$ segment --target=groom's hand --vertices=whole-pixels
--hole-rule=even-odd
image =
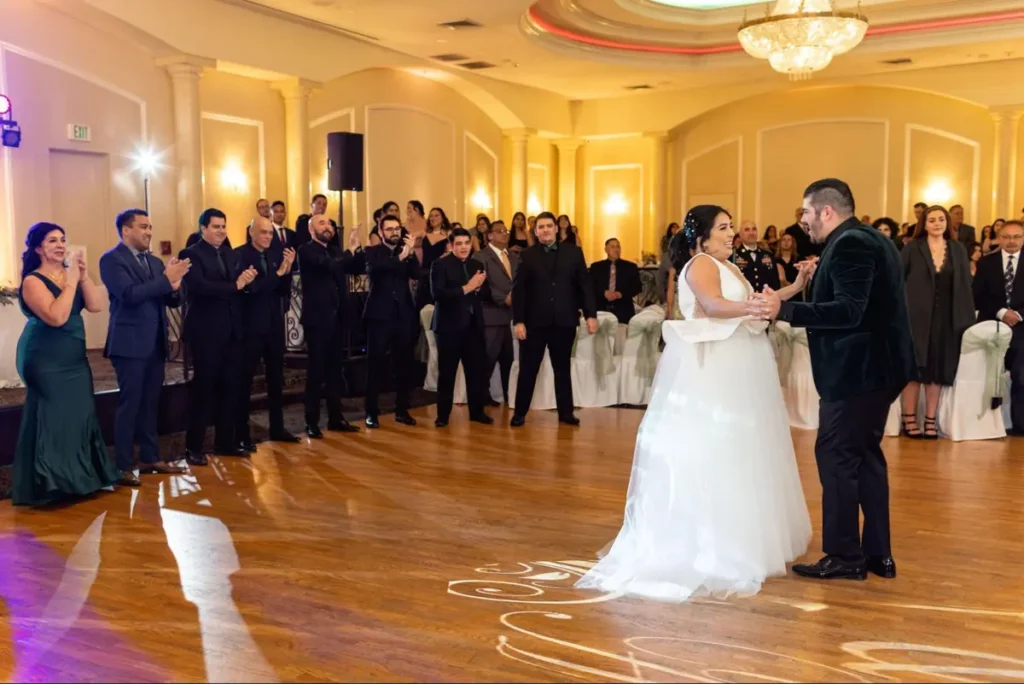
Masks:
[[[766,286],[761,294],[755,295],[748,303],[747,309],[750,315],[767,320],[774,320],[778,315],[781,305],[781,299],[775,291],[770,287]]]

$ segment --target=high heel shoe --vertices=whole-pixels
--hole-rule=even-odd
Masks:
[[[921,439],[925,436],[917,426],[917,416],[913,413],[903,413],[901,416],[901,435],[913,439]]]
[[[936,440],[939,438],[937,430],[937,422],[935,418],[930,418],[926,416],[925,419],[925,429],[922,438],[926,440]]]

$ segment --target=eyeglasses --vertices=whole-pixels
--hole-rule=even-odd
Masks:
[[[492,229],[491,232],[497,234],[506,234],[506,235],[510,232],[505,228],[501,228],[497,229]]]

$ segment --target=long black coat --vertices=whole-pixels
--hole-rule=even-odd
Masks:
[[[828,237],[817,268],[808,302],[783,302],[778,318],[796,327],[806,327],[815,384],[823,401],[835,402],[886,389],[901,390],[908,382],[917,379],[917,369],[906,303],[904,277],[899,255],[891,241],[878,231],[852,217],[836,228]]]
[[[935,270],[926,239],[914,239],[900,253],[904,273],[907,303],[917,365],[921,368],[928,366],[929,346],[935,297]],[[947,257],[953,270],[953,285],[952,312],[953,330],[949,332],[955,342],[957,352],[953,355],[951,375],[955,376],[959,355],[958,350],[963,333],[975,322],[971,277],[967,252],[962,244],[954,240],[949,240],[947,246]]]

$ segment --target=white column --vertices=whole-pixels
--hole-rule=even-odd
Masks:
[[[653,232],[647,230],[641,225],[641,250],[657,252],[654,244],[648,244],[648,233],[656,237],[661,234],[667,224],[667,207],[669,198],[668,185],[668,132],[654,132],[646,134],[652,143],[652,157],[651,188],[649,221],[653,226]]]
[[[157,59],[157,64],[166,68],[171,77],[172,84],[175,136],[176,189],[178,233],[183,245],[185,236],[196,230],[196,222],[203,209],[203,164],[201,146],[201,110],[199,94],[199,82],[203,69],[215,67],[215,61],[187,55]]]
[[[289,216],[294,218],[305,212],[310,202],[311,195],[310,172],[310,150],[308,113],[309,95],[317,84],[301,79],[295,78],[274,83],[273,87],[281,93],[285,110],[286,160],[287,197]]]
[[[1002,217],[1007,219],[1019,217],[1021,207],[1015,206],[1016,171],[1018,155],[1020,119],[1024,111],[1017,109],[993,112],[996,130],[995,164],[993,184],[994,196],[992,219]]]
[[[582,141],[575,139],[562,139],[555,142],[558,152],[558,184],[559,192],[558,213],[568,215],[574,221],[579,221],[581,217],[577,216],[577,153],[582,145]]]
[[[505,131],[506,136],[510,138],[512,145],[511,185],[511,198],[512,206],[506,208],[507,213],[511,214],[518,211],[527,212],[528,192],[528,144],[531,132],[525,130]]]

